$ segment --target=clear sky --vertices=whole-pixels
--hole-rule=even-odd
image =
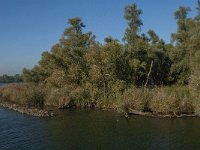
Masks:
[[[122,39],[127,23],[123,18],[124,8],[127,4],[136,3],[143,12],[142,18],[144,25],[141,32],[145,32],[149,29],[155,30],[157,34],[167,42],[170,42],[170,34],[176,31],[176,23],[173,14],[175,10],[177,10],[180,5],[191,7],[193,11],[189,14],[193,17],[196,13],[196,0],[0,0],[0,75],[5,74],[5,73],[10,75],[21,72],[23,67],[32,68],[39,60],[42,52],[50,49],[53,44],[57,43],[67,25],[67,19],[73,17],[81,17],[86,26],[86,31],[91,31],[97,36],[97,41],[102,42],[105,37],[109,35],[120,40]]]

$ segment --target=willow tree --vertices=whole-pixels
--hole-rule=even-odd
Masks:
[[[200,0],[198,0],[197,3],[197,9],[196,7],[197,11],[197,16],[194,18],[198,21],[200,21]]]
[[[142,10],[138,9],[136,4],[131,4],[126,7],[125,10],[124,18],[126,19],[128,23],[128,27],[126,29],[124,37],[125,45],[125,51],[126,59],[128,66],[126,70],[126,74],[128,75],[126,79],[127,83],[132,83],[139,86],[143,85],[145,81],[146,77],[147,62],[146,61],[148,56],[147,55],[148,43],[146,40],[146,39],[139,35],[141,30],[141,27],[143,24],[141,19],[140,16],[142,14]]]
[[[190,27],[192,22],[192,18],[188,18],[188,13],[192,10],[188,7],[186,7],[180,6],[178,10],[174,13],[175,18],[177,21],[177,32],[172,34],[172,41],[175,42],[175,47],[173,51],[171,53],[172,58],[171,59],[173,64],[171,68],[171,76],[170,74],[173,83],[183,84],[187,84],[189,79],[190,73],[190,60],[191,48],[190,50],[188,46],[190,43]]]
[[[91,100],[94,102],[98,102],[98,100],[113,100],[116,95],[116,93],[122,92],[123,90],[123,82],[121,79],[123,75],[118,73],[123,69],[123,54],[122,50],[123,46],[122,45],[118,43],[118,41],[110,37],[106,38],[105,39],[105,44],[103,45],[97,45],[92,48],[91,49],[87,54],[86,57],[87,63],[89,67],[89,76],[85,85],[85,90],[86,88],[89,92],[91,96]]]
[[[64,33],[60,41],[62,41],[61,42],[63,49],[67,54],[68,60],[69,58],[68,66],[67,75],[71,83],[72,82],[80,85],[81,83],[82,78],[88,74],[87,72],[87,68],[85,59],[85,55],[91,46],[92,47],[95,43],[95,36],[93,36],[91,32],[85,33],[83,33],[83,28],[84,30],[85,26],[81,20],[80,18],[73,18],[68,20],[68,22],[70,25],[71,26],[66,29],[65,29]]]
[[[171,65],[171,61],[168,55],[166,46],[165,42],[161,39],[159,37],[153,30],[150,30],[147,32],[149,36],[150,48],[150,49],[148,52],[149,59],[152,63],[152,66],[149,79],[149,84],[154,85],[164,85],[168,84],[168,78]]]
[[[199,72],[200,66],[200,1],[198,1],[197,10],[197,14],[193,21],[193,23],[191,27],[191,32],[190,45],[189,45],[193,52],[190,58],[190,63],[191,73],[189,83],[190,90],[195,99],[195,108],[197,113],[200,114],[200,79],[200,70]]]
[[[42,57],[37,66],[30,70],[25,69],[24,72],[24,76],[26,80],[27,81],[31,81],[35,82],[35,80],[31,80],[41,72],[43,72],[44,76],[40,79],[42,80],[37,79],[38,82],[44,82],[49,81],[45,79],[51,78],[52,80],[52,75],[55,75],[58,70],[63,72],[65,75],[66,80],[68,80],[68,82],[72,84],[76,84],[80,85],[82,80],[83,76],[87,75],[87,68],[85,60],[85,55],[89,48],[93,46],[95,43],[95,38],[92,34],[91,32],[86,33],[82,32],[85,27],[85,26],[80,18],[73,18],[68,20],[69,27],[66,28],[60,40],[60,42],[52,47],[50,52],[48,51],[43,52]]]

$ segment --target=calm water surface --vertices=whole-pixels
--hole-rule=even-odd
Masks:
[[[49,150],[54,149],[107,149],[133,149],[140,150],[145,149],[154,150],[158,149],[165,150],[173,150],[185,149],[191,150],[200,149],[200,119],[196,118],[178,119],[170,119],[135,117],[128,120],[115,113],[95,110],[78,110],[58,112],[57,116],[50,118],[38,118],[20,114],[12,111],[0,108],[0,149],[14,149],[12,150],[23,149],[25,150],[30,149],[45,149]]]
[[[0,88],[5,87],[11,84],[20,84],[18,83],[0,83]]]
[[[0,83],[0,88],[5,86],[7,84],[3,83]]]

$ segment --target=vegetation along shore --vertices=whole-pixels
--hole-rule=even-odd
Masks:
[[[0,99],[12,103],[29,108],[42,108],[45,106],[54,106],[58,108],[92,108],[113,109],[128,114],[133,114],[151,116],[175,117],[192,116],[192,117],[200,115],[200,24],[200,1],[197,2],[197,15],[193,18],[187,16],[191,10],[190,8],[181,6],[174,14],[177,24],[177,32],[171,34],[171,43],[165,43],[152,29],[145,33],[141,33],[141,29],[143,24],[141,18],[142,10],[138,9],[136,4],[131,4],[124,8],[124,17],[128,24],[122,42],[111,37],[106,37],[103,45],[95,40],[95,36],[90,32],[84,32],[85,25],[79,16],[68,20],[68,26],[65,30],[58,43],[53,46],[50,51],[43,52],[41,59],[32,69],[24,69],[22,75],[24,83],[8,86],[0,89]]]

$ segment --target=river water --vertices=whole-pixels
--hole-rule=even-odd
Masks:
[[[3,83],[0,83],[0,88],[5,86],[7,84]]]
[[[20,84],[18,83],[0,83],[0,88],[5,87],[12,84]]]
[[[173,119],[133,117],[128,120],[116,113],[112,112],[93,110],[76,110],[57,112],[57,116],[50,118],[38,118],[20,114],[10,110],[4,109],[0,109],[0,149],[11,149],[15,150],[20,149],[24,150],[31,149],[52,150],[56,149],[60,150],[69,149],[87,149],[85,150],[92,149],[132,149],[141,150],[145,149],[154,150],[158,149],[165,150],[179,150],[186,149],[191,150],[200,149],[200,119],[196,118]]]

